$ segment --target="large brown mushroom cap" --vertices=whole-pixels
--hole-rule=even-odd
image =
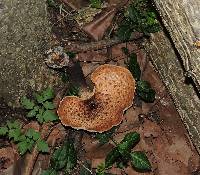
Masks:
[[[104,132],[121,123],[123,116],[123,112],[132,105],[134,96],[135,88],[135,81],[132,75],[128,69],[118,66],[110,65],[106,64],[99,67],[91,74],[91,79],[94,84],[94,88],[92,96],[88,99],[82,99],[78,97],[70,96],[65,97],[61,102],[57,111],[60,119],[63,125],[72,127],[78,129],[82,129],[93,132]]]

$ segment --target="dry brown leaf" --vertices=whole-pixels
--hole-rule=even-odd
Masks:
[[[51,147],[51,145],[55,145],[55,143],[59,144],[62,140],[63,141],[66,135],[66,131],[62,124],[57,124],[52,131],[49,136],[47,140],[47,142]]]
[[[101,13],[95,17],[93,21],[88,24],[86,24],[83,28],[84,31],[95,40],[97,41],[102,39],[105,33],[110,26],[111,26],[112,22],[117,10],[116,7],[117,6],[113,6],[103,9]]]
[[[26,130],[30,128],[35,129],[33,130],[39,131],[40,130],[40,126],[38,122],[34,121],[33,121],[29,123],[24,126],[23,129]]]
[[[19,158],[19,155],[15,153],[12,147],[7,147],[5,148],[1,148],[0,151],[0,171],[1,171],[8,168],[9,166],[13,164],[15,160]]]

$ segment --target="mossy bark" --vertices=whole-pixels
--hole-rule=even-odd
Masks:
[[[0,0],[0,97],[2,97],[11,105],[16,106],[18,105],[18,101],[21,96],[31,92],[32,91],[39,90],[47,86],[50,86],[57,81],[55,77],[52,72],[48,69],[44,63],[44,54],[46,50],[50,48],[51,34],[51,25],[49,22],[46,7],[46,0]]]

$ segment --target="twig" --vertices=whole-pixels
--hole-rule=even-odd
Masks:
[[[63,43],[65,44],[64,48],[68,51],[71,51],[76,53],[89,51],[94,50],[99,50],[110,47],[117,44],[123,43],[125,41],[120,40],[117,38],[115,39],[108,39],[94,42],[86,43],[77,43],[73,42],[75,43],[70,42],[68,43]],[[136,33],[138,34],[133,35],[127,42],[139,39],[144,35],[140,33]]]

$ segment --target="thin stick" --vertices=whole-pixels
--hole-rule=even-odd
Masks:
[[[73,43],[71,42],[67,43],[66,42],[64,47],[67,51],[71,51],[76,53],[89,51],[94,50],[99,50],[110,47],[117,44],[124,43],[124,41],[120,40],[117,38],[115,39],[109,39],[98,41],[87,43]],[[144,35],[140,33],[136,33],[138,34],[133,35],[127,42],[139,39]]]

